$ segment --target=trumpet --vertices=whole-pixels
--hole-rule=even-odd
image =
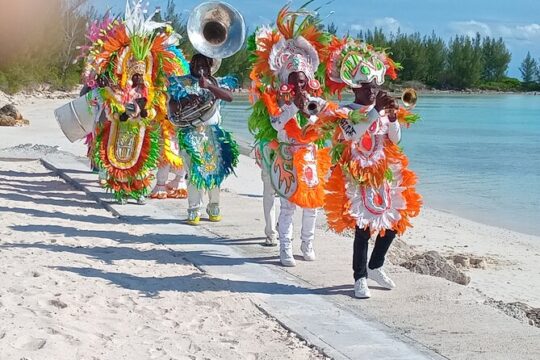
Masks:
[[[407,88],[402,91],[402,92],[401,96],[399,98],[403,104],[403,106],[407,109],[413,109],[416,105],[418,96],[417,95],[416,91],[412,88]]]
[[[305,114],[311,116],[317,115],[322,111],[322,107],[320,103],[314,100],[308,100],[309,98],[308,93],[302,89],[301,93],[302,97],[302,102],[301,111]]]
[[[318,115],[322,110],[322,108],[318,102],[314,101],[309,101],[306,105],[304,111],[307,114],[311,116],[312,115]]]
[[[408,110],[412,110],[416,106],[417,102],[417,97],[418,99],[417,92],[412,88],[407,88],[402,91],[401,96],[395,97],[393,99],[400,100],[404,108]],[[396,108],[392,107],[381,110],[380,115],[386,115],[391,118],[396,116]]]

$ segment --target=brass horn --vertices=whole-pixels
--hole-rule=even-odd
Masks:
[[[414,108],[416,105],[418,97],[416,91],[412,88],[408,88],[404,89],[401,95],[401,101],[403,104],[405,108],[410,109]]]
[[[246,35],[246,29],[244,20],[241,14],[233,7],[225,2],[217,1],[203,3],[197,6],[192,12],[188,20],[187,27],[187,31],[189,39],[195,49],[200,53],[213,59],[223,59],[231,56],[240,50],[244,43]]]

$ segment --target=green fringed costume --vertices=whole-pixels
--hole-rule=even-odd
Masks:
[[[238,145],[230,133],[221,127],[221,119],[219,107],[216,112],[209,120],[197,126],[186,127],[178,129],[178,142],[187,167],[189,184],[188,189],[189,206],[191,210],[199,209],[200,203],[193,203],[195,197],[193,193],[198,191],[219,189],[224,179],[233,173],[238,163],[239,153]],[[198,96],[206,89],[201,89],[198,84],[198,79],[190,75],[170,79],[170,85],[168,91],[171,98],[177,101],[192,95]],[[229,77],[215,79],[221,88],[231,89],[235,87],[236,79]]]

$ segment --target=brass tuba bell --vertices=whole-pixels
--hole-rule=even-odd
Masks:
[[[189,39],[195,49],[200,53],[213,59],[223,59],[231,56],[240,50],[244,43],[246,35],[246,29],[244,20],[241,14],[233,7],[225,2],[217,1],[201,3],[193,10],[188,20],[187,27],[187,31]]]

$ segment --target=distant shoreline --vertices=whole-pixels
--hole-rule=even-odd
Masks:
[[[449,90],[427,89],[415,89],[419,95],[521,95],[540,96],[540,91],[505,91],[483,90]],[[234,93],[236,95],[249,95],[249,89],[241,88],[235,90]],[[397,95],[401,93],[401,90],[390,90],[390,93]],[[344,92],[343,96],[351,95],[352,97],[352,92]],[[401,89],[407,88],[406,86]]]
[[[74,98],[78,96],[81,86],[79,86],[67,91],[53,90],[48,89],[46,86],[36,88],[23,90],[13,94],[8,94],[0,91],[0,104],[11,103],[18,104],[22,99],[31,98],[56,99]],[[419,95],[457,95],[471,95],[475,96],[480,95],[517,95],[540,96],[540,91],[506,91],[484,90],[473,89],[461,90],[444,90],[434,89],[416,88],[413,86]],[[249,92],[249,88],[239,88],[234,90],[234,96],[248,96]],[[404,86],[391,90],[386,90],[396,96],[400,95],[402,89],[408,88],[408,86]],[[352,96],[352,92],[344,92],[342,96]]]

